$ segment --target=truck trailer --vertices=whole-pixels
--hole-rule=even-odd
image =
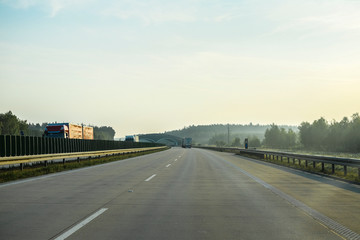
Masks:
[[[185,148],[191,148],[192,146],[192,138],[183,138],[182,141],[182,147]]]
[[[48,124],[45,129],[43,137],[56,138],[60,138],[79,139],[94,139],[93,129],[92,127],[84,126],[68,123],[56,123],[52,124]]]
[[[126,136],[125,137],[125,141],[130,142],[139,142],[139,136],[135,135],[128,135]]]

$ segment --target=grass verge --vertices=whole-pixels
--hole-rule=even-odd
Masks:
[[[149,154],[162,151],[169,149],[167,148],[163,149],[148,151],[134,153],[115,155],[112,156],[83,159],[82,158],[79,162],[75,161],[67,162],[65,164],[61,163],[49,162],[48,166],[44,166],[44,163],[34,163],[31,165],[26,165],[22,171],[19,167],[12,167],[4,169],[0,169],[0,183],[22,179],[54,173],[59,172],[91,166],[122,160],[135,157]]]
[[[330,177],[339,179],[359,184],[360,183],[360,179],[358,175],[358,169],[354,167],[347,167],[347,175],[344,174],[344,168],[341,166],[335,166],[334,173],[332,173],[332,165],[324,163],[324,172],[322,169],[322,163],[315,163],[315,168],[312,161],[308,161],[308,163],[304,160],[295,159],[289,158],[283,157],[282,162],[280,158],[279,159],[273,158],[269,159],[265,159],[261,157],[248,154],[240,154],[243,156],[275,164],[305,171],[322,175],[325,175]]]
[[[334,157],[347,158],[360,159],[360,153],[356,153],[338,152],[334,152],[316,151],[297,149],[278,149],[272,148],[274,149],[268,148],[257,148],[257,150],[264,151],[286,152],[291,153],[297,154],[316,155]]]

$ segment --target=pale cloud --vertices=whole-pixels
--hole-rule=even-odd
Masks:
[[[326,34],[337,33],[348,33],[352,34],[356,32],[360,33],[360,1],[345,1],[341,0],[327,1],[309,1],[305,0],[300,3],[295,1],[285,5],[276,5],[271,13],[265,17],[273,22],[277,22],[277,25],[269,35],[273,35],[285,33],[298,33],[299,39],[304,39],[310,37],[314,37]]]
[[[50,17],[54,17],[61,11],[65,9],[73,7],[73,6],[86,5],[95,1],[91,0],[2,0],[1,3],[6,4],[15,8],[26,9],[34,7],[37,7],[48,13]]]
[[[238,17],[237,15],[230,13],[225,13],[227,14],[220,15],[214,18],[214,21],[217,22],[230,21]]]
[[[102,15],[112,17],[114,17],[126,20],[131,19],[139,19],[147,25],[152,23],[167,22],[175,21],[180,22],[192,22],[196,19],[192,13],[191,15],[191,11],[180,10],[174,7],[159,6],[148,4],[139,4],[141,5],[133,4],[116,4],[116,6],[106,9],[102,11]]]
[[[193,22],[197,21],[202,22],[218,22],[231,21],[247,14],[246,9],[243,9],[243,2],[231,2],[225,3],[222,1],[202,1],[186,0],[180,1],[138,0],[131,1],[121,0],[108,4],[102,12],[102,15],[124,19],[133,19],[140,20],[147,25],[167,22]]]
[[[358,9],[357,12],[351,13],[340,13],[324,16],[316,16],[308,17],[301,19],[299,19],[299,22],[303,24],[312,25],[317,28],[320,28],[327,29],[330,31],[349,31],[360,30],[360,12]]]

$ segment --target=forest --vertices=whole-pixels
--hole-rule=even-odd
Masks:
[[[340,121],[326,121],[323,117],[310,123],[308,122],[303,122],[298,126],[279,126],[275,124],[269,125],[226,125],[222,124],[184,127],[182,130],[170,131],[166,133],[181,137],[193,137],[194,144],[207,145],[243,147],[245,138],[248,138],[250,147],[261,148],[282,149],[305,150],[318,151],[339,152],[360,153],[360,117],[358,113],[354,113],[351,118],[345,117]]]
[[[250,124],[246,125],[236,124],[220,124],[192,126],[186,127],[180,130],[169,131],[164,133],[184,138],[182,137],[189,137],[193,138],[193,144],[202,145],[230,146],[237,147],[243,147],[245,138],[248,138],[250,147],[256,148],[287,149],[293,149],[338,152],[360,153],[360,117],[358,113],[354,113],[350,118],[345,117],[340,121],[328,121],[322,117],[312,122],[303,122],[298,126],[279,126],[275,124],[268,125]],[[25,120],[21,120],[10,111],[0,115],[0,135],[19,135],[21,131],[25,135],[32,136],[42,136],[45,126],[49,123],[29,123]],[[112,127],[104,126],[94,126],[94,139],[105,140],[113,140],[115,135],[115,131]]]
[[[27,120],[21,120],[15,115],[10,111],[6,113],[0,113],[0,135],[20,135],[21,131],[25,135],[30,136],[34,136],[41,137],[44,132],[45,127],[49,123],[28,123]],[[94,139],[99,140],[113,140],[115,135],[115,131],[112,127],[104,126],[99,127],[97,126],[92,126],[94,129]]]
[[[168,134],[180,137],[192,137],[195,144],[207,145],[228,146],[240,146],[243,142],[245,138],[248,138],[250,143],[255,147],[259,147],[261,142],[264,138],[265,131],[271,126],[269,125],[265,125],[253,124],[251,123],[246,125],[236,124],[222,124],[204,125],[184,127],[184,129],[165,132],[167,134]],[[288,129],[292,129],[292,131],[298,131],[298,126],[291,126],[285,125],[280,128]]]
[[[352,115],[351,119],[345,117],[340,121],[338,122],[334,120],[330,122],[326,121],[323,117],[310,123],[308,122],[302,122],[297,133],[290,129],[286,130],[273,124],[270,128],[265,131],[264,139],[262,143],[263,147],[286,149],[298,149],[333,152],[339,152],[360,153],[360,117],[358,113]]]

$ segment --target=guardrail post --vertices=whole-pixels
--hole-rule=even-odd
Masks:
[[[332,174],[336,173],[335,172],[335,164],[332,164]]]
[[[24,168],[24,163],[20,163],[20,168],[22,172]]]
[[[321,166],[321,171],[324,172],[325,170],[324,163],[322,161]]]
[[[313,161],[313,168],[316,168],[316,163],[317,162]]]
[[[344,165],[344,176],[347,176],[347,167],[348,166]]]
[[[301,166],[301,159],[298,159],[299,163],[299,166]]]
[[[307,169],[308,166],[308,160],[305,160],[305,165]]]
[[[293,163],[295,166],[295,160],[297,159],[293,158]]]
[[[281,156],[281,162],[283,162],[283,156]]]
[[[48,161],[44,161],[45,168],[46,167],[48,166]]]
[[[63,161],[63,165],[65,165],[66,161],[64,157]]]

